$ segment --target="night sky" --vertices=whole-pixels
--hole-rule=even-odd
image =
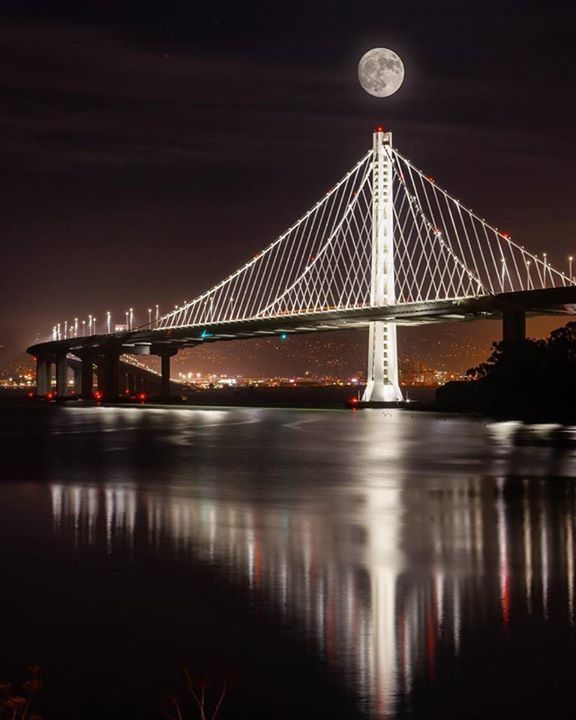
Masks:
[[[576,252],[576,209],[574,199],[576,80],[576,10],[571,2],[522,0],[493,2],[387,1],[165,2],[34,2],[3,0],[0,10],[1,225],[0,336],[5,361],[48,332],[55,322],[111,310],[119,321],[131,305],[142,322],[148,307],[158,302],[165,311],[214,284],[270,242],[331,187],[370,146],[373,127],[380,123],[393,130],[396,147],[460,200],[534,252],[548,251],[552,263],[567,271],[567,256]],[[355,69],[362,54],[375,45],[394,49],[405,61],[406,79],[398,94],[384,100],[371,97],[359,87]],[[451,329],[402,333],[399,345],[415,353],[425,339],[422,355],[441,363],[440,343],[430,341],[456,333]],[[486,347],[497,331],[495,324],[477,323],[456,329],[465,343]],[[242,349],[226,344],[234,371],[261,370],[255,352],[249,368],[242,366]],[[346,334],[340,342],[349,343],[354,364],[364,351],[363,335]],[[550,322],[530,327],[534,333],[550,327]],[[313,352],[322,354],[322,337]]]

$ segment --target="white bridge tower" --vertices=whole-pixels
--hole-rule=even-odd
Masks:
[[[394,247],[393,187],[393,172],[391,146],[392,134],[379,128],[373,133],[372,210],[372,237],[371,290],[370,303],[372,307],[380,307],[395,304]],[[362,400],[366,402],[394,402],[403,400],[399,385],[398,372],[396,324],[380,321],[372,321],[369,327],[369,346],[367,383]]]

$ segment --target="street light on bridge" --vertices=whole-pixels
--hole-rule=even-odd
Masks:
[[[109,311],[107,311],[107,333],[110,334],[111,334],[111,312]]]

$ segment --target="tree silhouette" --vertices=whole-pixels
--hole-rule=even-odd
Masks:
[[[466,372],[468,378],[474,381],[474,404],[477,409],[508,414],[514,411],[520,414],[544,414],[550,417],[576,416],[576,322],[569,322],[565,326],[555,330],[544,340],[501,341],[493,343],[491,354],[486,361]]]

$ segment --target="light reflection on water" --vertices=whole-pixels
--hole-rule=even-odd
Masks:
[[[97,483],[51,480],[53,531],[60,541],[103,546],[109,554],[133,549],[139,538],[149,546],[216,567],[230,583],[248,588],[259,611],[276,613],[282,622],[295,623],[330,668],[342,673],[364,707],[374,718],[393,717],[409,705],[414,685],[434,684],[443,666],[473,644],[473,634],[487,628],[505,637],[518,618],[547,622],[550,617],[550,591],[554,585],[555,622],[574,623],[574,489],[569,478],[574,475],[574,454],[548,445],[518,445],[519,433],[526,432],[513,423],[492,424],[388,412],[351,414],[268,411],[199,411],[195,414],[162,411],[148,415],[109,410],[100,416],[103,428],[116,427],[115,457],[101,464]],[[136,473],[130,459],[133,448],[127,433],[150,421],[165,429],[163,452],[176,454],[166,466],[163,481]],[[530,430],[544,440],[554,428]]]

